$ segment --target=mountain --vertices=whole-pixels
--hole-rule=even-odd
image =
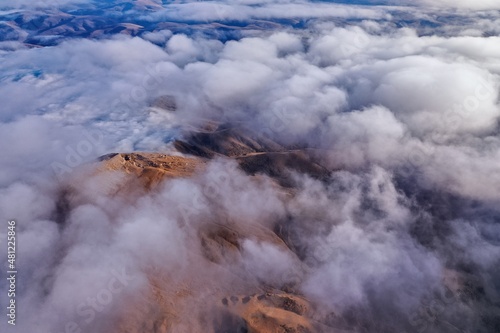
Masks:
[[[189,215],[180,221],[182,227],[192,228],[188,242],[198,244],[201,258],[194,263],[197,267],[189,270],[190,274],[181,279],[171,272],[167,266],[151,268],[146,272],[149,282],[149,294],[141,296],[136,305],[120,315],[115,332],[187,332],[276,333],[351,332],[359,323],[349,323],[334,313],[322,313],[321,304],[307,299],[299,288],[303,273],[310,263],[304,261],[304,249],[294,236],[288,220],[278,220],[270,224],[252,223],[246,224],[216,213],[200,225],[190,225]],[[296,193],[293,173],[304,173],[317,180],[327,182],[328,169],[320,164],[307,149],[293,149],[248,130],[226,124],[209,123],[205,126],[185,133],[182,140],[175,141],[174,146],[177,150],[169,154],[145,152],[107,154],[99,159],[98,172],[120,172],[126,175],[115,195],[133,197],[133,193],[154,192],[174,179],[188,179],[203,176],[212,160],[226,160],[237,164],[240,171],[255,179],[269,178],[287,200],[293,200]],[[294,262],[289,266],[301,269],[289,271],[271,283],[260,278],[256,278],[243,267],[244,249],[248,240],[264,244],[271,244]],[[442,279],[452,294],[461,295],[475,280],[465,273],[450,269]],[[217,206],[217,195],[212,195],[212,205]],[[471,292],[479,296],[480,290]]]
[[[140,332],[144,331],[167,332],[210,332],[299,333],[327,331],[324,325],[312,319],[312,305],[296,290],[292,276],[282,285],[255,284],[239,272],[230,273],[233,282],[222,290],[217,280],[227,278],[226,267],[240,266],[244,241],[250,239],[275,245],[300,261],[277,231],[284,227],[279,225],[265,227],[258,224],[248,226],[221,218],[213,217],[213,221],[204,225],[193,234],[202,248],[203,263],[213,276],[189,276],[187,280],[173,282],[174,277],[160,273],[164,268],[159,268],[148,275],[150,283],[150,295],[144,300],[148,306],[140,310],[132,308],[132,318],[127,314],[115,332]],[[136,152],[108,154],[100,158],[99,172],[120,171],[128,176],[119,192],[123,195],[134,191],[133,187],[138,186],[151,191],[172,179],[193,177],[204,172],[209,159],[224,158],[236,161],[245,172],[252,176],[267,175],[273,178],[283,191],[291,194],[291,173],[295,169],[307,172],[316,177],[323,177],[328,170],[309,159],[306,151],[290,150],[268,139],[254,139],[250,133],[244,134],[237,129],[220,124],[211,131],[200,131],[189,133],[184,141],[175,141],[175,147],[186,155]],[[199,306],[209,310],[209,324],[184,314],[186,307],[200,313],[206,312]],[[182,328],[189,326],[189,330]]]

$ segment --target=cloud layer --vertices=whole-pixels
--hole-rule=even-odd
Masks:
[[[500,194],[500,142],[498,135],[500,72],[500,37],[487,36],[499,18],[491,13],[464,27],[440,25],[436,33],[406,25],[407,17],[393,7],[242,1],[234,4],[194,2],[171,5],[172,11],[143,12],[143,20],[183,18],[189,20],[309,19],[296,27],[247,30],[238,39],[208,38],[202,33],[186,34],[158,28],[139,37],[117,35],[99,39],[69,39],[53,47],[33,48],[13,41],[0,52],[0,149],[2,156],[0,179],[0,219],[16,219],[19,225],[20,303],[23,318],[16,331],[55,332],[77,325],[84,332],[110,332],[127,309],[127,301],[148,290],[148,271],[155,270],[179,280],[205,275],[212,277],[213,289],[227,287],[249,291],[254,280],[277,286],[297,280],[299,290],[318,305],[317,317],[339,328],[362,332],[419,331],[442,332],[452,326],[462,331],[493,332],[498,326],[500,228],[498,223]],[[117,174],[95,175],[88,163],[104,153],[138,151],[172,152],[171,142],[190,126],[203,124],[208,120],[237,124],[291,147],[306,147],[332,172],[324,182],[296,173],[296,195],[287,197],[267,177],[248,177],[229,160],[210,161],[207,172],[193,178],[166,181],[158,192],[139,195],[131,205],[127,198],[112,195],[123,179]],[[288,220],[287,236],[297,252],[293,256],[272,242],[244,241],[239,264],[226,263],[216,268],[199,259],[202,251],[192,235],[213,223],[210,219],[231,221],[241,228],[270,228],[278,221]],[[409,8],[411,20],[439,16],[428,6],[497,9],[496,3],[486,1],[418,2],[423,8]],[[157,96],[174,96],[178,110],[172,114],[153,106]],[[249,275],[248,286],[233,276]],[[461,23],[477,15],[460,13]]]

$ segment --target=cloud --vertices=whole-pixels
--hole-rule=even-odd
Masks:
[[[14,3],[1,1],[0,4],[0,8],[19,8],[23,9],[30,8],[36,9],[59,8],[66,8],[72,6],[80,5],[84,4],[89,3],[89,0],[41,0],[31,1],[21,0]]]
[[[500,9],[500,5],[496,1],[492,0],[481,0],[477,1],[471,0],[461,0],[457,1],[445,0],[433,1],[425,0],[421,0],[416,2],[423,6],[435,7],[458,8],[478,10],[489,10]]]
[[[252,19],[280,19],[303,18],[354,18],[375,19],[390,18],[390,14],[376,8],[357,6],[350,6],[328,3],[316,3],[312,7],[309,2],[297,1],[286,1],[278,2],[260,1],[249,3],[244,1],[240,2],[230,2],[206,1],[198,2],[194,1],[185,3],[169,5],[165,10],[156,12],[152,14],[142,17],[143,19],[154,20],[205,21],[246,21]]]
[[[20,290],[19,300],[25,307],[20,330],[49,332],[74,323],[84,331],[104,332],[128,310],[127,301],[147,290],[151,271],[173,281],[168,293],[192,277],[194,286],[209,282],[210,292],[200,296],[215,301],[224,287],[236,292],[251,292],[255,280],[277,286],[292,273],[299,289],[326,311],[347,319],[353,310],[360,326],[370,331],[413,330],[431,322],[417,312],[421,304],[430,308],[438,294],[449,288],[445,277],[455,274],[477,285],[474,297],[463,294],[438,315],[443,321],[464,329],[487,332],[491,327],[480,316],[490,312],[498,298],[498,208],[500,181],[498,126],[499,115],[498,37],[483,37],[497,28],[495,14],[459,13],[452,28],[421,34],[426,28],[412,28],[401,15],[401,7],[363,6],[299,2],[241,1],[233,4],[216,2],[193,2],[170,4],[169,10],[143,13],[141,19],[228,20],[258,20],[307,19],[307,23],[245,32],[239,38],[216,40],[199,33],[175,33],[160,28],[137,37],[68,40],[52,47],[29,48],[15,44],[2,44],[0,79],[0,149],[2,156],[0,179],[0,218],[18,220],[23,273]],[[89,163],[104,153],[138,151],[172,152],[169,144],[188,126],[208,119],[241,125],[293,149],[307,147],[330,172],[327,180],[315,180],[297,172],[293,194],[281,189],[269,177],[245,175],[232,160],[217,159],[192,178],[166,181],[155,193],[134,193],[133,202],[115,193],[125,176],[113,173],[97,176]],[[216,264],[206,259],[206,249],[199,242],[200,233],[208,237],[215,222],[243,233],[255,232],[266,241],[249,236],[234,257]],[[407,11],[412,20],[452,13],[448,9],[435,11],[423,0]],[[282,242],[279,247],[265,231],[285,219],[291,253]],[[157,96],[174,96],[178,108],[174,114],[150,106]],[[481,9],[494,8],[494,2],[440,2],[436,6]],[[113,293],[109,286],[126,269],[125,288]],[[94,311],[88,299],[101,299]],[[200,307],[192,313],[206,314]]]
[[[416,6],[434,9],[445,8],[467,9],[472,10],[492,10],[500,8],[499,4],[493,0],[460,0],[456,1],[450,0],[418,0],[414,1],[406,0],[368,0],[366,1],[355,1],[355,3],[359,3],[377,5],[383,4],[384,5],[411,6]]]

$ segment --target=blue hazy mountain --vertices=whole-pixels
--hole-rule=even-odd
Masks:
[[[181,16],[172,15],[183,5],[175,2],[164,1],[163,3],[130,1],[94,1],[87,3],[62,7],[11,9],[5,7],[0,13],[0,41],[20,41],[28,45],[48,46],[57,44],[69,38],[101,38],[118,34],[125,34],[138,37],[146,33],[162,30],[166,26],[174,33],[183,33],[189,35],[195,33],[201,34],[222,40],[239,39],[245,30],[302,29],[313,22],[333,20],[338,26],[356,24],[360,19],[339,17],[327,18],[301,17],[273,18],[259,18],[233,19],[225,16],[187,20]],[[427,15],[424,19],[402,9],[394,8],[387,11],[393,16],[386,23],[396,26],[406,26],[416,29],[421,35],[445,34],[454,26],[458,27],[469,22],[471,18],[452,13],[446,13]],[[347,7],[355,5],[369,8],[375,5],[384,5],[386,1],[313,1],[310,6],[328,3]],[[258,8],[260,4],[251,7]]]

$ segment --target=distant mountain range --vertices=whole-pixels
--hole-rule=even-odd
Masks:
[[[107,38],[119,34],[134,36],[142,36],[149,32],[169,30],[174,33],[195,34],[222,40],[240,39],[244,35],[256,30],[276,30],[290,28],[305,28],[309,23],[308,17],[286,18],[241,18],[222,15],[200,19],[179,17],[176,12],[189,4],[180,4],[173,1],[162,1],[141,0],[137,1],[96,1],[83,4],[59,7],[9,9],[0,7],[0,41],[19,41],[30,47],[52,46],[70,38]],[[396,26],[405,25],[417,29],[422,34],[447,34],[452,26],[460,26],[472,20],[457,13],[445,13],[441,16],[435,15],[421,16],[403,8],[392,7],[388,10],[399,19],[389,18],[380,19]],[[340,26],[354,24],[360,19],[352,18],[333,17],[328,19]],[[322,21],[320,17],[313,22]],[[217,10],[215,2],[213,6]]]

